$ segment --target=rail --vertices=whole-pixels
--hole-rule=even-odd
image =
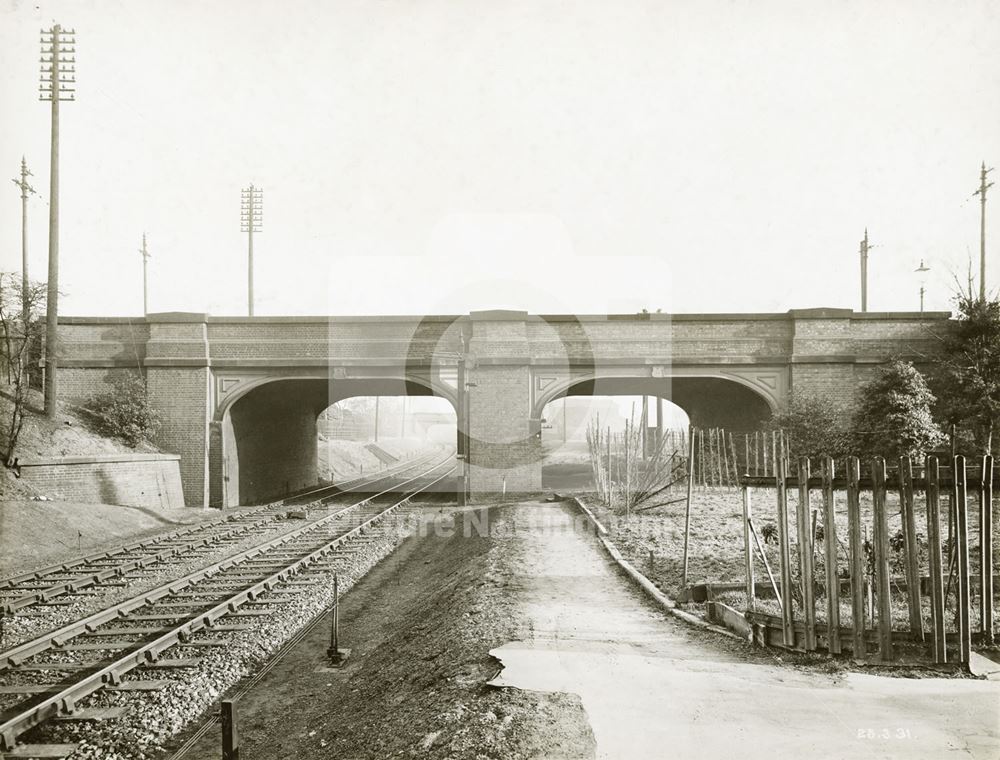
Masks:
[[[26,701],[26,707],[0,724],[0,750],[12,750],[19,735],[54,716],[73,712],[82,699],[108,685],[117,684],[123,675],[138,667],[155,663],[165,651],[176,644],[188,641],[193,633],[213,627],[220,618],[235,612],[243,605],[258,599],[331,552],[340,545],[363,532],[417,495],[449,476],[455,470],[452,464],[448,470],[357,525],[309,549],[283,567],[215,604],[209,609],[191,613],[178,613],[175,618],[184,620],[150,641],[131,644],[129,649],[114,660],[68,685],[52,685],[54,691],[36,703],[37,694]],[[387,493],[387,489],[308,525],[146,593],[78,621],[0,654],[0,671],[15,667],[31,657],[54,647],[61,648],[74,637],[93,633],[103,624],[124,619],[131,613],[191,588],[223,571],[234,568],[329,525],[335,520]],[[443,461],[398,485],[403,486],[429,476],[449,464]],[[109,641],[108,650],[117,648]]]

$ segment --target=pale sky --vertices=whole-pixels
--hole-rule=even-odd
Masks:
[[[39,29],[58,22],[77,31],[77,102],[62,107],[61,313],[80,315],[134,315],[142,313],[140,239],[146,230],[150,248],[150,309],[240,314],[246,311],[246,240],[239,227],[240,189],[252,182],[264,188],[264,231],[255,239],[257,314],[463,313],[473,309],[510,308],[540,313],[634,312],[644,307],[676,312],[775,311],[816,306],[859,307],[858,244],[867,225],[872,239],[870,309],[917,309],[920,258],[929,266],[927,309],[949,308],[953,272],[963,276],[970,258],[979,272],[979,163],[1000,166],[1000,3],[929,0],[862,2],[715,2],[555,0],[212,0],[82,0],[34,3],[0,0],[0,163],[7,189],[0,202],[0,270],[20,269],[20,200],[13,179],[25,154],[41,196],[30,201],[31,274],[44,278],[47,250],[49,108],[37,100]],[[1000,183],[988,204],[988,283],[1000,287]]]

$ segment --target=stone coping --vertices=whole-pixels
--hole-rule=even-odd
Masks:
[[[142,453],[125,453],[84,456],[74,456],[42,457],[19,460],[19,467],[81,465],[104,463],[127,463],[153,461],[179,461],[181,457],[175,454],[150,452]]]
[[[803,319],[897,320],[930,322],[951,319],[952,313],[947,311],[905,312],[857,312],[851,309],[829,308],[794,309],[779,313],[689,313],[583,314],[531,315],[521,311],[501,310],[472,312],[468,315],[430,315],[292,316],[212,316],[207,314],[180,312],[156,313],[141,317],[105,317],[63,316],[58,319],[61,324],[129,324],[177,323],[238,324],[295,323],[307,324],[328,323],[398,323],[482,321],[492,321],[603,322],[740,321],[755,321]]]

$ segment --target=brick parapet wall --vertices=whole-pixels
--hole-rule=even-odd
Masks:
[[[31,459],[20,462],[21,476],[24,482],[41,494],[58,500],[145,507],[156,509],[178,508],[185,506],[178,456],[162,454],[118,454],[86,457],[60,457]]]
[[[225,477],[248,476],[227,465],[218,451],[228,433],[221,424],[234,387],[284,376],[381,378],[426,377],[437,382],[436,372],[459,350],[459,330],[469,338],[470,372],[470,425],[482,444],[472,443],[473,487],[494,488],[507,476],[508,488],[532,490],[541,474],[534,452],[533,377],[542,373],[606,377],[616,380],[631,377],[740,377],[762,391],[772,405],[782,403],[792,394],[822,394],[848,404],[876,365],[897,355],[918,360],[932,355],[938,342],[935,335],[948,329],[948,313],[858,313],[841,309],[805,309],[778,314],[534,315],[512,311],[476,312],[460,317],[284,317],[220,318],[199,314],[161,314],[138,320],[72,318],[60,320],[63,346],[62,398],[78,402],[105,388],[112,373],[142,364],[151,398],[164,420],[156,444],[179,455],[187,503],[202,505],[212,500],[220,501]],[[251,484],[260,495],[284,488],[283,480]],[[290,479],[304,482],[314,476],[307,468]]]

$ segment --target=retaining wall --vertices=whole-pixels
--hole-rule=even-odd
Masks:
[[[178,455],[147,453],[143,454],[119,454],[77,457],[61,457],[28,459],[20,462],[22,480],[41,494],[53,499],[62,500],[146,507],[156,509],[185,507],[180,474]]]

